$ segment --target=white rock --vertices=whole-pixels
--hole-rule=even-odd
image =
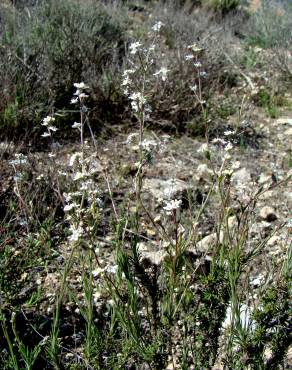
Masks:
[[[242,327],[246,328],[250,326],[254,329],[256,325],[255,326],[255,322],[252,319],[252,309],[248,306],[246,304],[242,304],[240,307],[240,323]],[[224,321],[222,326],[224,329],[230,326],[231,325],[232,317],[232,308],[230,304],[227,308],[225,321]]]
[[[150,262],[154,265],[161,265],[167,254],[168,253],[164,250],[159,250],[157,251],[152,251],[154,252],[146,251],[141,251],[141,260],[150,260]]]
[[[249,184],[252,180],[250,172],[245,168],[244,167],[239,170],[234,172],[233,176],[232,177],[233,182],[237,183],[238,184],[245,184],[245,185]]]
[[[274,196],[275,194],[276,193],[272,190],[268,190],[270,191],[266,191],[259,196],[259,199],[264,200],[268,199]]]
[[[202,239],[196,244],[196,250],[205,252],[206,251],[210,248],[214,246],[218,243],[218,237],[217,233],[213,233],[211,234],[206,236]],[[223,238],[224,236],[222,231],[221,230],[219,237],[219,242],[221,243],[223,242]]]
[[[288,128],[286,131],[285,129],[284,136],[292,136],[292,127]]]
[[[210,180],[211,176],[212,176],[212,172],[207,165],[208,164],[200,164],[197,168],[195,175],[196,180]]]
[[[281,237],[276,235],[274,235],[268,240],[267,245],[270,246],[277,246],[281,240]]]
[[[262,172],[258,180],[259,185],[260,184],[263,184],[269,182],[271,179],[271,174],[263,173]]]
[[[238,225],[237,217],[236,216],[232,216],[228,218],[228,226],[230,231],[231,231],[235,230]]]
[[[283,117],[285,118],[280,118],[276,120],[276,123],[279,124],[287,124],[292,126],[292,118],[287,118]]]
[[[277,216],[274,208],[269,206],[266,206],[261,209],[259,214],[261,219],[266,220],[264,221],[270,222],[274,221],[278,218]]]
[[[150,192],[156,199],[175,198],[176,198],[189,188],[189,185],[185,182],[181,180],[177,179],[173,179],[165,180],[157,178],[148,178],[150,179],[145,179],[144,184],[144,189]]]

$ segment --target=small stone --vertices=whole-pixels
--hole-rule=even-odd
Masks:
[[[280,236],[274,235],[268,240],[267,245],[270,246],[277,246],[281,239]]]
[[[284,124],[291,125],[292,127],[292,118],[280,118],[276,120],[276,123],[278,124],[282,124],[286,125]]]
[[[157,178],[148,178],[150,179],[145,179],[144,184],[144,189],[152,194],[156,199],[175,198],[181,198],[182,196],[190,187],[187,183],[181,180],[177,179],[171,179],[165,180]]]
[[[197,168],[195,175],[196,180],[210,180],[210,178],[212,174],[212,172],[207,165],[208,164],[200,164]]]
[[[259,214],[261,219],[266,220],[264,221],[270,222],[274,221],[278,218],[273,207],[267,206],[266,206],[261,209]]]
[[[209,235],[206,236],[196,244],[196,249],[200,251],[207,251],[209,248],[214,246],[219,242],[222,243],[223,239],[223,232],[222,231],[220,232],[219,241],[218,241],[218,237],[217,233],[213,233]]]
[[[166,251],[164,250],[160,250],[156,251],[140,251],[141,253],[141,261],[148,262],[146,261],[150,262],[151,265],[157,265],[157,266],[161,265],[167,255]]]
[[[232,216],[228,218],[228,226],[230,231],[232,231],[236,229],[238,225],[238,221],[236,216]]]
[[[273,190],[269,190],[264,192],[259,196],[259,199],[264,200],[268,199],[274,196],[275,194],[275,192]]]
[[[233,177],[233,181],[240,184],[246,184],[250,183],[252,179],[251,176],[250,172],[245,168],[241,168],[240,170],[234,172]]]
[[[292,136],[292,127],[288,128],[286,131],[285,129],[284,135],[287,136]]]
[[[268,182],[271,181],[272,177],[271,178],[271,174],[263,173],[262,172],[258,180],[259,185],[260,184],[263,184]]]

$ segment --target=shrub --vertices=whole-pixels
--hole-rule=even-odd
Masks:
[[[68,108],[68,103],[72,94],[72,83],[84,79],[89,81],[94,93],[95,111],[98,112],[101,104],[105,102],[109,105],[115,92],[111,85],[114,72],[121,60],[123,53],[124,34],[123,29],[123,16],[99,2],[77,2],[73,0],[66,0],[60,1],[50,0],[41,2],[36,6],[20,10],[9,8],[2,9],[2,17],[4,21],[4,29],[1,35],[1,49],[0,80],[3,87],[1,95],[0,124],[3,134],[11,136],[22,134],[28,130],[30,134],[35,132],[41,117],[54,110],[62,111],[65,107]]]
[[[257,12],[251,15],[246,26],[248,40],[250,44],[264,48],[283,47],[283,48],[287,47],[292,38],[291,29],[291,13],[292,9],[290,5],[284,1],[280,2],[276,0],[263,1],[261,6],[257,11]]]
[[[233,10],[237,9],[240,4],[241,1],[239,0],[206,0],[206,5],[217,12],[219,12],[224,15]]]

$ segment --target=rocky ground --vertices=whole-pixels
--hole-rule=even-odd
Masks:
[[[147,213],[148,212],[157,225],[161,223],[171,235],[172,230],[163,210],[166,197],[181,200],[180,221],[180,232],[187,237],[191,231],[195,236],[195,243],[188,246],[187,255],[191,258],[195,257],[202,268],[212,259],[211,250],[217,240],[225,237],[216,231],[220,200],[217,193],[212,195],[204,212],[199,219],[195,218],[213,183],[213,170],[219,168],[222,162],[223,150],[219,140],[229,140],[233,146],[231,153],[233,163],[230,194],[232,214],[228,220],[228,225],[235,234],[241,207],[255,197],[257,198],[250,220],[248,242],[245,247],[251,250],[258,243],[264,242],[264,248],[245,272],[242,283],[245,288],[244,277],[248,277],[250,287],[267,287],[280,272],[281,267],[291,247],[292,237],[292,95],[287,92],[283,98],[286,103],[277,108],[276,118],[271,118],[266,109],[255,104],[254,96],[260,91],[251,91],[254,87],[249,77],[241,75],[248,98],[241,112],[229,116],[222,125],[215,123],[210,131],[209,146],[212,158],[211,162],[204,160],[200,149],[205,140],[190,134],[177,135],[167,132],[146,130],[145,136],[153,156],[145,168],[143,179],[142,198],[145,208],[141,213],[139,252],[142,261],[159,269],[167,255],[165,245]],[[4,142],[0,146],[0,214],[5,223],[9,200],[16,203],[22,212],[15,213],[7,223],[14,225],[15,234],[8,234],[3,227],[0,249],[10,244],[16,258],[20,254],[22,263],[29,255],[22,255],[21,245],[28,235],[28,227],[25,219],[35,207],[44,216],[46,207],[56,222],[51,243],[50,258],[42,260],[40,256],[15,279],[18,290],[17,297],[29,311],[28,299],[31,293],[41,289],[44,293],[39,308],[42,313],[52,315],[55,293],[60,284],[60,271],[71,252],[64,230],[66,226],[63,209],[65,203],[63,195],[74,176],[70,163],[73,154],[81,148],[75,143],[53,143],[49,152],[47,147],[43,152],[36,152],[27,147]],[[112,226],[115,217],[109,194],[110,187],[116,209],[124,208],[129,216],[135,214],[136,210],[134,189],[138,155],[137,134],[138,128],[132,124],[113,128],[112,135],[97,141],[97,151],[88,139],[86,150],[90,165],[95,171],[98,190],[103,204],[100,223],[96,234],[102,269],[110,273],[116,273],[116,263],[113,245],[115,231]],[[69,274],[70,289],[80,293],[82,288],[80,267],[76,262]],[[94,297],[97,309],[102,310],[103,304],[111,300],[111,296],[96,291]],[[94,264],[93,275],[97,286],[102,283],[100,279],[100,266]],[[76,304],[68,299],[65,310],[79,314]],[[251,291],[243,293],[248,305],[258,297]],[[40,240],[41,231],[31,233],[32,240]],[[291,350],[288,355],[287,370],[292,364]],[[251,6],[258,7],[258,1],[253,1]],[[213,369],[221,369],[220,365],[215,365]],[[57,205],[50,209],[50,202]],[[169,369],[176,368],[170,363]],[[83,299],[81,292],[77,297]],[[104,181],[105,173],[108,184]]]

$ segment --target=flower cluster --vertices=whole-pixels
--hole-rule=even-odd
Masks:
[[[145,103],[146,105],[146,100],[145,96],[144,96],[139,92],[135,92],[129,96],[129,98],[131,101],[131,106],[134,112],[136,112],[136,113],[142,110],[143,110]]]
[[[182,201],[180,200],[174,199],[166,202],[165,206],[163,208],[166,212],[166,214],[170,215],[175,211],[176,211],[180,208]]]
[[[160,21],[157,22],[157,24],[156,22],[152,28],[153,31],[156,32],[160,32],[161,28],[165,25]]]
[[[9,161],[9,164],[13,166],[18,165],[22,165],[27,163],[27,158],[24,154],[20,153],[15,153],[14,157],[16,158],[14,159]]]
[[[55,117],[48,115],[50,116],[45,117],[42,122],[41,125],[45,127],[46,127],[47,131],[40,136],[44,137],[48,137],[52,135],[50,134],[57,131],[57,129],[53,124],[55,121]]]
[[[157,76],[161,76],[162,81],[166,81],[167,77],[167,75],[170,70],[164,67],[163,67],[152,75]]]
[[[89,90],[89,86],[84,83],[85,82],[82,82],[78,83],[74,83],[74,88],[75,86],[76,90],[74,94],[75,98],[74,96],[71,100],[71,104],[74,104],[79,102],[83,102],[88,96],[85,92],[88,88]]]

